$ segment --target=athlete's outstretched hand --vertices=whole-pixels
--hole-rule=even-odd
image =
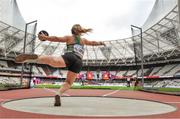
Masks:
[[[38,34],[38,36],[39,40],[44,41],[45,41],[45,38],[48,37],[42,34]]]

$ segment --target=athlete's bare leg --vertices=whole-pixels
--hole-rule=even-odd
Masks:
[[[22,54],[18,55],[15,59],[16,63],[26,63],[24,62],[29,63],[34,63],[47,64],[53,67],[66,67],[66,65],[63,58],[60,56],[59,57],[53,56],[49,56],[45,55],[39,56],[35,54]]]
[[[71,72],[73,71],[68,71],[67,76],[67,77],[64,83],[59,90],[61,96],[61,94],[62,94],[69,89],[70,89],[70,88],[75,80],[77,76],[77,73]]]
[[[76,78],[77,74],[71,71],[68,71],[67,77],[64,83],[61,87],[59,91],[58,91],[56,96],[55,94],[55,101],[54,106],[61,106],[61,100],[60,96],[71,87]]]
[[[66,67],[66,65],[63,58],[61,56],[57,57],[53,56],[49,56],[43,55],[45,56],[39,56],[37,60],[37,63],[43,64],[47,64],[53,67]]]

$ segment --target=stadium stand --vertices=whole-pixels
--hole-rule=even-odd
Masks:
[[[172,64],[174,65],[167,65],[163,67],[162,68],[162,69],[157,72],[156,75],[161,76],[163,76],[172,70],[176,65]]]
[[[164,76],[174,76],[176,73],[177,72],[180,70],[180,64],[176,64],[173,68],[166,72],[165,72]]]
[[[7,69],[8,66],[6,61],[0,61],[0,64],[1,68],[6,67]]]
[[[151,73],[150,72],[150,76],[155,75],[158,71],[159,73],[159,69],[160,71],[162,67],[154,67]]]

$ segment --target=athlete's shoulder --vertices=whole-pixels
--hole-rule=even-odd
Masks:
[[[86,45],[88,41],[86,38],[81,38],[81,44]]]
[[[67,40],[65,41],[69,41],[73,39],[73,37],[69,35],[65,35],[64,38],[65,39]]]
[[[86,38],[81,38],[83,37],[79,38],[84,41],[88,41],[87,40]]]
[[[69,35],[65,35],[64,38],[70,39],[74,38],[73,37]]]

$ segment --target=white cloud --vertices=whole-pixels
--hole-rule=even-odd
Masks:
[[[76,23],[82,24],[82,26],[89,27],[94,29],[93,33],[85,36],[86,37],[95,40],[110,40],[128,37],[130,36],[130,25],[132,24],[141,26],[146,19],[152,7],[154,0],[17,0],[20,10],[22,14],[27,22],[35,20],[38,20],[38,30],[44,29],[48,31],[50,34],[60,36],[70,34],[70,30],[72,25]]]

